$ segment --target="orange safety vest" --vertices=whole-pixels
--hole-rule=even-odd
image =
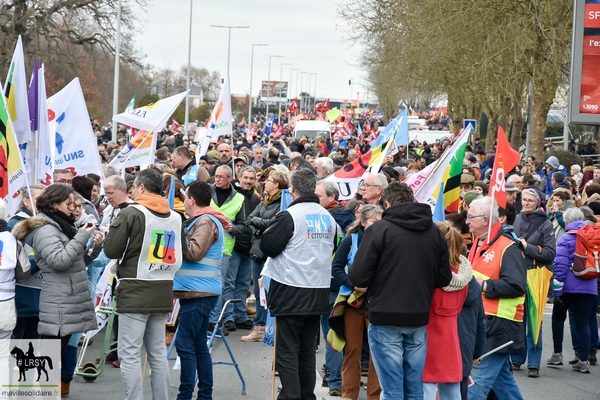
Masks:
[[[484,280],[490,280],[488,279],[498,280],[500,276],[501,262],[505,251],[512,245],[516,245],[514,241],[504,236],[500,236],[473,264],[473,275]],[[525,295],[515,298],[488,298],[482,293],[482,298],[485,314],[514,321],[523,322],[524,310]],[[472,247],[475,248],[476,244]]]

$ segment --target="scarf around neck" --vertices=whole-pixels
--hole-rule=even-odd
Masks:
[[[77,234],[77,230],[74,225],[75,219],[73,216],[65,214],[65,213],[59,210],[42,210],[43,213],[50,219],[58,224],[60,229],[68,238],[70,241]]]

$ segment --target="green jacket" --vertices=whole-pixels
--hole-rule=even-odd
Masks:
[[[134,207],[127,207],[119,212],[118,216],[113,221],[104,242],[104,249],[106,256],[112,259],[122,259],[117,266],[117,278],[135,278],[137,274],[138,262],[142,247],[146,225],[144,214]],[[173,285],[171,281],[120,280],[116,291],[117,309],[118,313],[167,313],[172,311],[173,294],[172,289]],[[160,218],[166,218],[170,215],[167,200],[157,195],[141,195],[136,199],[136,203],[144,206],[154,215]],[[187,250],[186,237],[182,224],[181,228],[182,252],[182,259],[186,257]]]

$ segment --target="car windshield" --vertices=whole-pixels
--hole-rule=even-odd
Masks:
[[[296,137],[300,138],[304,136],[307,138],[314,138],[317,136],[323,136],[327,138],[331,135],[329,131],[319,130],[297,130],[295,134]]]

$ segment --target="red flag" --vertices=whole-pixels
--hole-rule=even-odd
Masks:
[[[299,110],[298,103],[298,99],[296,98],[294,98],[289,106],[287,110],[288,113],[294,113],[298,111]]]
[[[181,125],[173,118],[172,120],[172,124],[171,128],[173,132],[175,132],[180,129],[181,129]]]
[[[314,105],[315,110],[319,111],[324,112],[328,111],[330,108],[330,99],[328,98],[321,102],[319,102],[315,104]]]
[[[495,199],[500,207],[505,208],[506,206],[506,200],[505,179],[506,173],[510,172],[520,161],[520,153],[512,148],[505,135],[503,128],[499,125],[498,129],[497,148],[495,158],[493,171],[490,183],[491,197]]]

